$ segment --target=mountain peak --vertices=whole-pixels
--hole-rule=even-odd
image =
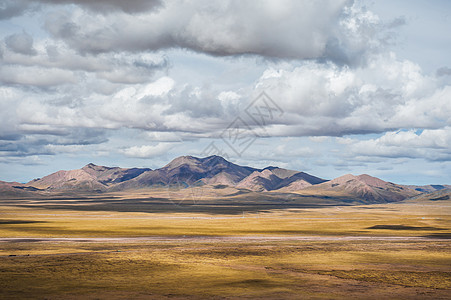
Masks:
[[[371,176],[367,174],[363,174],[356,177],[363,182],[371,186],[378,187],[385,187],[388,183],[378,178]]]
[[[213,166],[220,164],[226,165],[231,164],[231,163],[222,157],[221,156],[213,155],[214,156],[210,156],[200,159],[202,162],[203,163]]]
[[[80,170],[82,170],[88,173],[92,174],[92,172],[102,172],[107,170],[114,169],[110,167],[96,165],[92,163],[90,163],[86,165]]]
[[[174,159],[165,166],[164,168],[171,169],[176,168],[182,165],[195,165],[199,164],[200,160],[199,158],[191,156],[181,156]]]
[[[220,156],[214,155],[202,158],[200,158],[192,156],[181,156],[174,159],[163,168],[169,169],[173,169],[181,166],[184,165],[192,166],[193,167],[201,165],[213,167],[221,164],[226,165],[231,164],[231,163],[227,161],[227,160]]]

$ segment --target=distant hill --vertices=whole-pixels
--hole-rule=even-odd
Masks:
[[[376,203],[395,202],[417,196],[425,192],[433,194],[439,191],[445,191],[450,186],[442,185],[416,186],[405,186],[392,183],[365,174],[356,176],[349,174],[328,181],[303,172],[271,166],[261,169],[238,165],[228,161],[221,157],[216,155],[203,158],[189,156],[183,156],[176,158],[166,165],[158,169],[138,168],[126,168],[99,166],[91,163],[80,169],[65,171],[59,171],[41,178],[33,180],[26,184],[0,182],[0,192],[12,194],[27,194],[39,191],[50,192],[54,191],[63,192],[67,191],[102,192],[129,191],[161,187],[177,187],[181,194],[186,187],[192,186],[201,187],[211,187],[208,191],[213,191],[219,187],[232,187],[243,193],[252,192],[254,196],[259,195],[272,198],[277,197],[302,197],[307,196],[311,199],[338,199],[343,202]]]
[[[365,174],[356,176],[351,174],[348,174],[329,181],[310,187],[303,189],[304,193],[318,194],[339,196],[360,201],[364,203],[380,203],[400,201],[411,197],[420,194],[420,192],[403,186],[388,182],[382,180]]]
[[[27,185],[35,188],[51,190],[69,190],[102,191],[106,191],[111,186],[118,183],[132,179],[146,171],[151,170],[144,168],[145,169],[133,168],[127,169],[116,167],[112,167],[98,166],[91,163],[80,169],[67,171],[62,170],[41,178],[30,181]]]
[[[41,190],[39,189],[34,187],[28,186],[24,184],[16,182],[10,182],[0,181],[0,194],[3,196],[30,196],[34,194],[32,193]]]
[[[421,185],[423,186],[417,185],[405,185],[406,187],[419,191],[419,192],[430,193],[440,190],[445,189],[450,189],[451,187],[451,185],[436,185],[430,184],[432,185]]]
[[[420,202],[441,201],[449,201],[451,204],[451,188],[444,188],[446,189],[435,190],[437,191],[424,193],[421,194],[406,200],[406,201],[411,202]]]

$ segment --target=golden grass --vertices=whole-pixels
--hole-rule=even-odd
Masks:
[[[333,241],[223,241],[185,240],[181,239],[160,242],[152,241],[137,243],[30,243],[6,243],[3,250],[18,255],[13,257],[3,257],[0,261],[0,295],[4,298],[59,298],[68,293],[79,298],[95,296],[101,299],[141,296],[169,297],[173,296],[198,298],[211,297],[292,298],[359,298],[410,297],[422,292],[439,299],[450,291],[450,270],[446,268],[451,262],[449,244],[445,242],[377,242],[355,241],[351,242]],[[374,253],[385,253],[390,258],[378,257]],[[424,258],[416,257],[421,252]],[[115,297],[108,292],[117,292]]]
[[[144,213],[71,209],[70,201],[64,208],[52,209],[43,205],[33,206],[31,201],[29,207],[19,207],[12,204],[0,206],[0,238],[121,237],[160,236],[160,240],[84,242],[66,241],[47,242],[7,241],[0,242],[0,299],[166,299],[204,298],[315,299],[379,299],[396,298],[449,299],[451,287],[451,248],[449,239],[411,239],[407,237],[447,236],[451,234],[451,211],[445,202],[430,204],[392,204],[328,208],[276,210],[257,213],[233,214],[215,214],[182,212],[170,213]],[[319,236],[323,239],[298,240],[298,236]],[[363,239],[336,239],[332,237],[367,237]],[[241,238],[222,238],[236,235]],[[399,237],[392,240],[380,237]]]
[[[184,235],[202,235],[213,236],[236,235],[312,235],[377,236],[423,236],[440,234],[445,236],[451,234],[451,224],[450,209],[432,208],[425,215],[425,209],[421,206],[394,204],[389,205],[310,209],[296,209],[257,213],[246,213],[242,215],[215,215],[196,213],[145,213],[98,211],[81,211],[71,210],[69,205],[64,209],[52,209],[28,207],[0,206],[0,237],[89,237],[102,236],[109,237],[171,235],[177,236]],[[399,225],[406,226],[407,230],[376,229],[381,225]]]

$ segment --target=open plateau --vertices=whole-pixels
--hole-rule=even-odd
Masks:
[[[306,173],[271,166],[261,169],[234,164],[219,156],[200,158],[182,155],[160,169],[106,167],[89,164],[78,170],[60,171],[24,184],[13,182],[0,182],[0,298],[5,299],[241,299],[251,298],[266,299],[448,299],[451,291],[451,188],[445,185],[408,186],[387,182],[369,175],[345,175],[328,181]]]

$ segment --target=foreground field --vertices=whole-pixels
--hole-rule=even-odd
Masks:
[[[0,299],[131,299],[237,298],[298,299],[377,299],[386,298],[409,299],[450,299],[451,289],[451,210],[448,201],[375,205],[243,211],[241,206],[233,214],[217,213],[209,214],[178,205],[170,212],[152,212],[142,213],[129,209],[121,209],[121,201],[112,209],[99,210],[96,206],[72,201],[60,202],[55,208],[54,200],[2,200],[0,210]]]
[[[133,242],[31,242],[27,241],[5,242],[1,245],[3,253],[14,253],[18,256],[3,256],[0,265],[0,287],[2,299],[32,298],[53,299],[69,298],[108,299],[153,298],[201,298],[205,297],[228,298],[256,298],[292,299],[307,298],[348,299],[357,298],[374,299],[389,298],[448,299],[451,288],[450,256],[449,243],[442,241],[385,241],[381,240],[367,241],[345,240],[314,241],[256,239],[243,240],[225,239],[178,238]]]

